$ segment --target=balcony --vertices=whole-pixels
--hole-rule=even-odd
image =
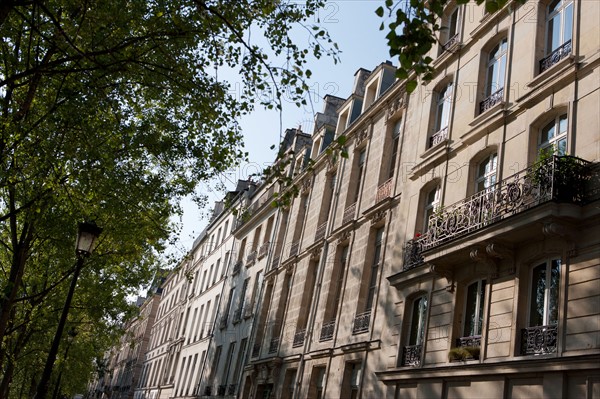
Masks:
[[[296,331],[294,335],[293,343],[292,347],[298,347],[303,345],[305,339],[306,333],[306,329],[303,329]]]
[[[264,242],[260,247],[258,253],[258,258],[261,259],[267,255],[270,246],[270,242]]]
[[[217,391],[217,396],[225,396],[226,392],[227,385],[219,385]]]
[[[237,384],[229,384],[227,393],[230,397],[231,396],[235,395],[237,387]]]
[[[330,321],[323,324],[321,328],[320,337],[320,341],[324,341],[331,340],[333,337],[336,323],[335,319]]]
[[[494,106],[495,105],[501,102],[502,102],[504,95],[504,91],[503,87],[492,94],[482,101],[480,103],[480,108],[479,110],[480,114],[483,113]]]
[[[558,325],[551,325],[549,326],[544,326],[528,327],[521,330],[521,353],[524,355],[534,355],[555,353],[557,349]]]
[[[457,347],[480,347],[481,345],[481,335],[475,335],[477,336],[473,336],[463,337],[457,338],[456,343]]]
[[[290,257],[296,256],[298,254],[300,242],[298,241],[296,241],[292,243],[290,247],[289,256]]]
[[[442,47],[444,51],[447,51],[457,44],[458,42],[459,37],[458,33],[457,33],[447,40],[446,43],[443,44]]]
[[[271,339],[268,352],[270,354],[276,353],[279,347],[280,338],[278,337],[276,337]]]
[[[444,127],[432,135],[429,140],[429,148],[430,148],[442,142],[447,139],[448,135],[448,127]]]
[[[354,320],[352,333],[357,334],[369,331],[370,322],[371,310],[358,314],[355,316]]]
[[[234,313],[232,322],[235,324],[239,323],[241,321],[243,309],[239,308],[240,309],[236,309]]]
[[[274,270],[278,268],[280,264],[280,256],[274,256],[271,261],[270,270]]]
[[[247,256],[246,261],[246,266],[250,266],[251,265],[256,261],[257,256],[257,252],[258,251],[254,250]]]
[[[228,317],[227,315],[223,315],[220,320],[219,327],[221,329],[223,329],[227,327],[228,323]]]
[[[393,179],[391,178],[385,182],[378,187],[376,197],[376,203],[378,203],[391,196],[392,192]]]
[[[316,231],[315,238],[315,242],[322,240],[325,238],[327,225],[327,221],[318,226]]]
[[[233,272],[231,273],[235,274],[239,273],[243,264],[243,262],[242,260],[238,260],[234,265],[233,268]]]
[[[204,392],[204,396],[211,396],[212,392],[212,386],[205,386]]]
[[[402,366],[419,366],[421,362],[422,345],[413,345],[409,346],[405,346],[403,349],[402,360]]]
[[[572,42],[573,41],[569,40],[552,52],[551,54],[539,61],[539,65],[540,73],[542,73],[556,64],[563,59],[570,55],[572,51]]]
[[[356,211],[356,202],[345,208],[343,215],[342,224],[346,224],[353,220],[354,220]]]
[[[463,236],[480,230],[492,224],[506,219],[539,205],[552,201],[582,205],[595,199],[598,195],[598,168],[593,164],[578,158],[569,156],[553,156],[544,162],[533,165],[497,183],[493,186],[436,212],[430,217],[427,232],[405,243],[403,270],[408,270],[423,263],[423,253],[434,248]]]
[[[260,353],[261,346],[260,343],[256,343],[258,344],[254,344],[251,355],[252,358],[256,358],[259,357]]]

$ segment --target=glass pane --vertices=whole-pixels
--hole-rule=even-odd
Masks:
[[[550,281],[549,302],[548,316],[547,325],[553,325],[558,323],[558,305],[560,282],[560,267],[561,261],[558,259],[556,259],[551,261]]]
[[[504,83],[505,69],[506,56],[504,55],[503,55],[498,62],[499,68],[498,66],[497,86],[495,91],[496,91],[504,87]]]
[[[529,326],[540,326],[544,325],[544,307],[546,283],[546,264],[544,263],[533,269],[531,285],[531,300]]]
[[[557,155],[561,155],[561,156],[566,154],[567,141],[566,138],[561,138],[563,139],[558,140],[556,144],[557,149]]]
[[[566,133],[567,129],[567,115],[561,115],[559,119],[559,134]]]
[[[478,298],[479,302],[478,315],[478,320],[477,327],[474,334],[472,335],[481,335],[482,331],[483,320],[484,308],[484,302],[485,294],[486,280],[482,280],[484,281],[481,281],[479,293]]]
[[[560,13],[548,21],[547,42],[547,54],[549,54],[555,50],[561,44],[560,35]]]
[[[466,304],[465,315],[465,322],[463,336],[471,336],[476,334],[476,319],[477,315],[476,312],[477,306],[478,284],[477,282],[470,285],[467,290]]]
[[[554,121],[542,129],[541,136],[541,142],[540,144],[548,143],[554,136],[555,125]]]
[[[566,8],[564,12],[564,28],[563,43],[565,43],[570,40],[572,39],[572,34],[573,14],[572,16],[573,10],[573,6],[571,2]]]

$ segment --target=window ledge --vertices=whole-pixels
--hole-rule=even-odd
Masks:
[[[472,143],[482,137],[485,133],[490,131],[495,125],[501,122],[504,115],[506,102],[500,102],[473,119],[469,124],[472,128],[459,137],[459,143],[458,147]]]
[[[414,181],[427,172],[430,166],[430,165],[434,164],[447,155],[448,149],[449,140],[448,138],[435,145],[427,150],[419,156],[424,160],[422,162],[413,167],[410,173],[409,178]]]
[[[533,90],[547,81],[552,80],[559,74],[573,64],[574,64],[575,56],[571,54],[558,62],[554,65],[543,72],[534,77],[531,81],[527,83],[525,87],[531,89],[531,91],[517,99],[517,102],[520,102],[524,98],[528,96]]]

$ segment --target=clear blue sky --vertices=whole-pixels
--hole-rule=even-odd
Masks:
[[[356,70],[362,67],[371,70],[382,62],[390,59],[385,37],[385,31],[379,31],[382,20],[374,14],[376,8],[383,4],[383,0],[339,0],[328,2],[319,15],[320,24],[329,31],[332,39],[339,45],[341,62],[335,65],[330,57],[310,61],[309,68],[313,73],[309,86],[313,87],[312,99],[314,110],[309,105],[298,109],[293,103],[285,103],[282,113],[283,129],[301,126],[304,132],[311,133],[314,112],[321,111],[323,106],[322,98],[327,94],[347,98],[351,90]],[[245,138],[245,147],[249,154],[250,164],[245,164],[223,177],[223,181],[231,181],[229,188],[239,179],[246,179],[249,174],[256,172],[273,161],[276,154],[276,150],[270,150],[270,146],[278,143],[280,135],[280,117],[277,111],[268,111],[260,108],[243,119],[241,123]],[[182,255],[190,248],[195,238],[207,224],[206,218],[202,216],[207,210],[200,210],[194,202],[185,200],[183,205],[184,213],[182,220],[183,226],[176,252]],[[207,185],[202,184],[200,191],[209,196],[209,207],[212,208],[214,202],[223,198],[223,192],[209,192]]]

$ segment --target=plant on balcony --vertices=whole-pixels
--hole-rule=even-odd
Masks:
[[[472,359],[479,360],[480,351],[480,347],[455,347],[451,348],[448,354],[448,358],[450,362],[455,361],[463,361]]]

